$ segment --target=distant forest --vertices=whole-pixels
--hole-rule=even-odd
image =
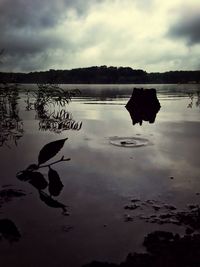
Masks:
[[[25,73],[12,73],[0,72],[0,83],[8,83],[12,82],[17,83],[46,83],[69,84],[79,84],[77,83],[86,84],[118,84],[141,83],[200,83],[200,71],[172,71],[161,73],[147,73],[146,71],[135,69],[128,67],[115,67],[99,66],[101,67],[94,66],[94,67],[71,69],[73,70],[58,70],[50,69],[49,71],[45,71]]]

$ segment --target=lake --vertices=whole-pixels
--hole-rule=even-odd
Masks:
[[[18,266],[22,267],[33,266],[62,266],[77,267],[95,261],[119,263],[125,260],[129,252],[144,252],[143,240],[146,235],[156,230],[169,231],[183,236],[188,226],[198,232],[199,228],[187,221],[177,219],[179,212],[192,210],[200,204],[200,119],[200,85],[195,84],[179,85],[62,85],[63,90],[79,89],[68,104],[54,94],[39,95],[35,85],[22,85],[19,92],[14,88],[10,95],[0,90],[1,119],[0,176],[0,255],[2,267]],[[125,107],[132,93],[133,87],[155,88],[161,106],[153,123],[146,121],[133,125],[130,114]],[[42,149],[47,144],[58,140],[63,140],[57,143]],[[38,159],[41,164],[37,170]]]

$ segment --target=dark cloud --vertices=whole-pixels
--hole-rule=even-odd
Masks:
[[[0,50],[5,49],[4,53],[1,57],[0,71],[22,71],[45,70],[49,68],[68,68],[81,67],[95,65],[126,65],[153,70],[162,68],[162,70],[177,66],[181,68],[191,66],[195,69],[199,56],[198,46],[188,50],[183,42],[182,49],[177,50],[173,47],[179,47],[180,44],[173,41],[169,42],[168,38],[185,38],[187,44],[195,44],[200,42],[200,15],[193,11],[186,14],[175,3],[177,13],[175,13],[176,21],[171,27],[168,34],[166,43],[161,28],[162,24],[169,24],[169,7],[162,4],[155,0],[127,0],[123,1],[117,0],[0,0]]]
[[[198,12],[190,12],[188,9],[188,13],[187,15],[184,11],[181,15],[179,19],[176,23],[177,24],[172,25],[168,33],[169,36],[173,38],[179,38],[184,39],[186,40],[188,45],[192,45],[199,44],[200,42],[200,11]]]
[[[101,2],[101,0],[56,0],[0,0],[0,49],[5,48],[4,63],[4,67],[9,66],[14,67],[12,60],[14,60],[16,65],[20,65],[16,62],[21,62],[21,69],[26,69],[27,65],[27,62],[32,62],[34,57],[47,55],[50,49],[58,49],[59,47],[67,49],[68,44],[66,38],[60,34],[56,34],[56,28],[69,18],[70,11],[73,11],[74,16],[82,17],[87,14],[91,4]]]
[[[3,0],[0,5],[0,22],[4,29],[8,30],[11,28],[16,28],[16,29],[29,27],[33,28],[40,27],[51,27],[56,23],[58,19],[56,16],[60,13],[58,9],[55,4],[47,1],[46,0],[42,1],[35,0],[33,1],[27,0],[29,1],[15,0],[17,1],[9,0]]]
[[[57,0],[59,1],[51,0],[25,0],[27,1],[21,0],[1,0],[0,5],[0,25],[6,28],[13,27],[17,28],[32,27],[51,27],[63,20],[65,17],[67,12],[73,9],[78,15],[82,15],[87,12],[87,11],[90,6],[90,4],[94,4],[95,2],[99,2],[102,0],[83,0],[85,1],[77,0]]]
[[[56,39],[55,39],[50,36],[45,36],[40,33],[34,34],[27,34],[29,33],[23,34],[18,34],[12,33],[14,34],[6,34],[2,37],[5,37],[0,41],[1,47],[5,48],[5,53],[11,55],[9,56],[14,56],[16,55],[20,56],[24,56],[29,54],[32,55],[36,53],[44,51],[47,48],[56,47],[60,40]]]

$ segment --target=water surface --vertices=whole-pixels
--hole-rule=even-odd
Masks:
[[[35,86],[23,85],[18,97],[9,103],[7,107],[13,113],[7,115],[2,123],[12,117],[13,128],[8,131],[4,124],[1,129],[1,134],[5,135],[7,130],[7,140],[3,142],[0,148],[1,190],[10,189],[21,190],[25,195],[0,202],[0,219],[6,218],[13,221],[21,235],[17,242],[10,243],[5,237],[0,238],[0,251],[2,266],[81,266],[93,260],[105,261],[118,263],[125,259],[129,252],[143,250],[142,243],[144,235],[152,231],[159,229],[183,233],[186,228],[172,224],[154,224],[141,220],[139,216],[153,213],[151,208],[131,210],[123,208],[134,199],[138,199],[144,202],[151,200],[176,206],[181,209],[191,203],[200,204],[199,154],[200,148],[200,126],[199,85],[144,85],[148,88],[156,87],[161,106],[154,123],[145,122],[133,126],[131,118],[125,106],[132,92],[133,87],[139,87],[143,85],[68,85],[62,86],[67,89],[77,88],[82,92],[69,103],[63,106],[50,102],[46,107],[45,117],[39,108],[35,110],[30,104],[34,99],[31,91]],[[29,182],[19,180],[15,175],[37,161],[39,152],[45,144],[64,138],[68,138],[60,151],[50,162],[61,159],[62,155],[72,160],[51,165],[57,172],[63,185],[59,195],[52,198],[67,207],[67,214],[63,213],[62,207],[54,208],[47,205],[38,190]],[[55,124],[48,124],[48,119],[51,114],[56,118],[64,116],[72,122],[59,130]],[[146,141],[145,145],[139,146],[122,145],[128,140]],[[39,170],[48,183],[48,167]],[[47,199],[50,194],[47,187],[43,190]],[[26,89],[30,89],[28,103]],[[119,143],[113,146],[113,140]]]

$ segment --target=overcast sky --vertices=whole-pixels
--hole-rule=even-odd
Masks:
[[[164,1],[158,0],[0,0],[0,49],[5,49],[1,58],[0,71],[21,71],[26,72],[38,70],[59,69],[69,69],[79,67],[98,66],[102,65],[113,66],[129,66],[135,69],[143,69],[149,72],[176,70],[195,70],[200,69],[200,0],[168,0]]]

